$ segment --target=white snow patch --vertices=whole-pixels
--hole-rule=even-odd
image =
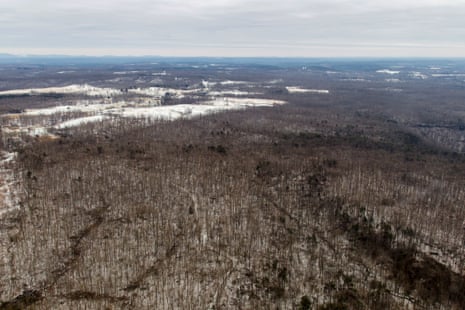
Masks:
[[[277,100],[250,98],[218,98],[214,100],[204,102],[200,104],[193,105],[189,104],[183,104],[168,106],[162,106],[143,108],[126,108],[120,111],[112,111],[112,113],[124,117],[133,117],[160,120],[173,120],[181,118],[191,118],[197,116],[206,115],[229,110],[233,110],[244,109],[248,107],[271,107],[277,105],[285,104],[286,102]]]
[[[51,115],[59,113],[63,113],[80,112],[86,108],[85,106],[81,106],[77,105],[73,106],[65,105],[67,106],[58,106],[49,108],[37,109],[26,109],[22,114],[34,116],[45,115]]]
[[[383,91],[392,92],[396,93],[404,91],[402,90],[404,89],[389,87],[385,87],[387,88],[367,88],[368,90],[375,91]]]
[[[140,103],[129,103],[122,101],[114,103],[103,104],[80,104],[32,110],[27,110],[22,114],[37,116],[48,116],[78,112],[90,113],[91,115],[77,118],[61,122],[51,128],[60,129],[79,126],[84,124],[103,121],[113,117],[133,117],[153,119],[174,120],[180,118],[188,118],[230,110],[242,109],[250,107],[271,107],[277,105],[285,104],[287,102],[278,100],[255,98],[219,97],[208,101],[201,102],[198,104],[185,104],[162,106],[156,105],[151,101]],[[11,128],[10,132],[25,132],[31,135],[46,135],[48,127],[30,126],[28,127]],[[217,93],[225,94],[222,91]],[[240,92],[241,95],[247,92]],[[4,128],[5,133],[8,128]]]
[[[227,109],[231,107],[235,108],[252,107],[273,107],[271,106],[286,104],[286,101],[270,99],[254,98],[237,98],[225,97],[223,98],[217,98],[214,100],[205,102],[204,104],[208,104]]]
[[[388,87],[388,88],[383,89],[390,92],[394,92],[396,93],[401,92],[404,90],[402,89],[396,88],[392,88]]]
[[[203,80],[202,79],[202,83],[201,81],[203,87],[208,89],[209,88],[214,86],[217,85],[217,82],[211,82]]]
[[[103,111],[111,108],[115,108],[123,106],[126,104],[124,101],[114,103],[106,104],[105,103],[99,104],[81,104],[61,106],[57,106],[49,108],[37,109],[26,109],[22,114],[34,116],[45,115],[50,115],[68,113],[76,112],[95,113]]]
[[[4,152],[0,155],[3,157],[1,161],[0,162],[4,163],[8,163],[13,161],[15,158],[17,154],[13,152],[10,153]]]
[[[107,82],[116,83],[120,82],[124,79],[120,78],[116,78],[112,79],[106,80]]]
[[[160,106],[156,107],[138,108],[137,107],[127,108],[120,110],[111,111],[112,115],[124,117],[135,118],[143,118],[159,120],[173,120],[184,117],[188,117],[205,114],[203,109],[197,107],[193,105],[189,105]]]
[[[14,161],[17,155],[16,153],[1,152],[0,155],[0,216],[20,208],[19,207],[19,203],[16,188],[17,182],[15,179],[13,171],[9,165],[10,163]]]
[[[368,81],[368,80],[361,78],[344,78],[346,79],[341,79],[341,81],[350,81],[359,82],[363,82]]]
[[[155,78],[151,80],[150,83],[155,84],[162,84],[163,82],[164,81],[160,78]]]
[[[395,71],[387,69],[381,69],[383,70],[378,70],[375,72],[380,73],[389,74],[391,75],[398,74],[401,72],[399,71]]]
[[[254,95],[258,95],[262,93],[253,92],[255,93],[253,93],[245,91],[235,90],[226,90],[222,91],[212,91],[208,92],[208,95],[211,96],[229,96],[227,95],[233,96],[237,96]]]
[[[29,127],[28,129],[27,127],[28,133],[31,136],[43,136],[48,134],[48,132],[46,128],[42,127]]]
[[[423,79],[427,79],[428,77],[428,76],[420,72],[411,72],[411,76],[415,78]]]
[[[57,106],[48,108],[38,109],[27,109],[20,115],[37,116],[49,116],[57,114],[63,114],[76,112],[80,112],[92,114],[101,114],[109,110],[122,109],[129,106],[149,106],[158,105],[160,101],[149,98],[139,98],[136,103],[132,102],[121,101],[110,103],[95,103],[91,104],[86,100],[79,102],[75,105]]]
[[[385,79],[386,82],[394,83],[398,83],[402,81],[399,79]]]
[[[88,96],[101,97],[109,97],[115,95],[120,95],[124,93],[120,89],[108,88],[100,88],[85,84],[86,85],[73,85],[61,87],[55,87],[31,89],[24,89],[0,91],[0,95],[23,95],[54,94],[83,94]],[[151,87],[149,88],[144,88],[128,89],[128,92],[141,95],[158,96],[163,96],[169,93],[178,97],[182,97],[187,94],[197,93],[202,90],[198,89],[182,90],[166,88]]]
[[[432,77],[465,77],[465,73],[450,73],[448,74],[431,74]]]
[[[14,127],[8,127],[4,126],[2,129],[4,134],[14,134],[12,135],[26,134],[32,136],[38,136],[47,135],[48,133],[46,128],[45,127],[37,126]]]
[[[151,87],[149,88],[144,88],[128,89],[128,92],[140,95],[144,95],[157,97],[161,97],[170,94],[176,97],[177,98],[182,98],[187,94],[197,93],[201,91],[200,89],[183,90],[167,88]]]
[[[29,95],[52,94],[84,94],[90,96],[108,96],[121,94],[121,90],[110,88],[102,88],[96,87],[86,84],[82,85],[72,85],[61,87],[36,88],[30,89],[20,89],[12,90],[0,91],[0,95]]]
[[[161,71],[163,72],[155,72],[151,74],[154,76],[166,76],[167,74],[167,72],[165,71]]]
[[[242,81],[237,81],[228,80],[220,82],[221,85],[236,85],[247,84],[251,84],[250,82]]]
[[[76,72],[71,70],[69,71],[60,71],[56,73],[58,74],[63,74],[72,73]]]
[[[142,72],[144,71],[140,71],[134,70],[136,71],[121,71],[113,72],[113,74],[118,75],[134,74],[137,73]]]
[[[291,86],[287,86],[286,88],[289,93],[314,93],[325,94],[329,94],[329,90],[317,89],[306,89],[299,87]]]
[[[59,124],[54,128],[61,129],[73,127],[95,122],[100,122],[110,117],[103,115],[95,115],[93,116],[83,117],[70,120]]]

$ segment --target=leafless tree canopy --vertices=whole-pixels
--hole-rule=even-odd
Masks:
[[[275,98],[289,101],[289,105],[230,112],[169,122],[137,119],[119,119],[59,131],[54,139],[24,136],[20,144],[4,139],[2,148],[18,152],[16,161],[3,164],[2,169],[13,171],[20,207],[0,217],[0,309],[369,309],[465,309],[465,208],[465,160],[455,136],[463,133],[458,120],[451,116],[465,93],[451,85],[441,123],[437,122],[434,103],[420,102],[430,86],[410,81],[403,94],[383,95],[370,90],[349,92],[355,86],[313,74],[306,79],[330,87],[334,95],[310,94],[290,95],[278,86],[269,91]],[[301,72],[240,69],[236,79],[284,76],[290,85],[296,76],[306,76]]]

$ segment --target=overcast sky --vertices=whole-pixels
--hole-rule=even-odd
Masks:
[[[465,0],[247,0],[40,0],[0,0],[0,53],[31,54],[118,55],[209,56],[302,56],[306,57],[325,56],[416,56],[465,57]]]

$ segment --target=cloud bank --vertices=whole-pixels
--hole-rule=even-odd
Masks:
[[[17,0],[0,2],[0,37],[2,41],[0,52],[85,54],[203,56],[459,56],[465,56],[465,21],[463,17],[465,2],[456,0],[412,0],[408,1],[348,0],[288,0],[284,1],[268,0],[202,0],[103,0],[95,1],[43,0]]]

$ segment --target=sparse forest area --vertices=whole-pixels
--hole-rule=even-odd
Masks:
[[[407,80],[401,84],[402,92],[385,90],[390,84],[383,79],[361,82],[352,80],[373,77],[372,63],[362,70],[339,64],[339,78],[327,73],[327,65],[310,69],[244,66],[226,74],[229,79],[258,83],[263,80],[282,79],[271,86],[255,85],[263,94],[289,103],[273,107],[259,107],[171,121],[156,121],[138,118],[97,122],[53,131],[54,137],[22,135],[19,142],[3,135],[2,150],[16,153],[16,160],[5,162],[3,169],[13,170],[19,208],[0,215],[0,309],[380,309],[465,309],[465,157],[463,153],[464,82],[451,81]],[[202,80],[227,73],[160,67],[185,78],[185,89]],[[329,94],[289,94],[285,85],[298,85],[329,90]],[[0,107],[5,114],[22,98],[0,98]],[[179,79],[159,82],[166,87],[179,87]],[[39,107],[53,106],[49,99]],[[18,115],[25,122],[29,116]]]

